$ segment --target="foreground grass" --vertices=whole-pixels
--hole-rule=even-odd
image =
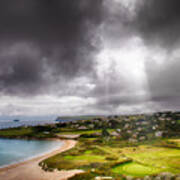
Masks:
[[[115,166],[117,167],[114,167],[112,171],[117,174],[121,173],[125,175],[141,177],[143,177],[147,175],[151,175],[160,173],[161,171],[160,169],[152,166],[145,166],[141,164],[135,162],[131,162],[126,164]]]
[[[88,176],[95,176],[102,175],[115,177],[116,179],[120,178],[125,175],[128,175],[136,177],[143,177],[147,175],[153,175],[158,174],[162,172],[170,172],[176,174],[180,173],[180,149],[174,148],[161,147],[164,141],[160,141],[144,142],[144,144],[136,144],[132,146],[126,142],[114,139],[109,140],[107,141],[102,138],[97,138],[92,140],[88,138],[81,138],[78,143],[76,147],[66,152],[57,155],[43,161],[40,165],[46,170],[50,170],[57,169],[61,170],[80,169],[84,170],[88,172]]]
[[[162,147],[144,146],[139,146],[135,148],[123,148],[122,151],[126,156],[134,160],[133,161],[133,162],[117,166],[113,168],[113,172],[118,173],[118,172],[127,175],[142,177],[142,176],[149,175],[157,174],[163,172],[170,172],[176,174],[180,173],[180,150],[178,149],[166,148]]]
[[[144,146],[140,146],[137,148],[136,149],[134,153],[132,149],[130,149],[126,150],[126,156],[127,156],[133,159],[134,161],[139,162],[145,165],[160,168],[158,169],[162,169],[162,171],[168,171],[173,173],[177,173],[180,172],[180,168],[179,170],[180,164],[180,149],[168,148],[162,147]]]

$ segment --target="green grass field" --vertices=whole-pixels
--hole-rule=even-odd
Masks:
[[[148,165],[160,168],[176,168],[180,167],[180,149],[170,148],[159,147],[147,146],[139,146],[134,153],[133,150],[127,150],[129,151],[125,152],[126,156],[127,156],[133,159],[134,161],[142,163],[146,165]],[[177,161],[175,164],[175,160]],[[173,164],[172,162],[173,160]]]
[[[112,172],[118,173],[118,172],[126,175],[137,176],[142,176],[156,174],[162,172],[170,172],[175,174],[180,173],[180,149],[166,148],[162,147],[144,146],[140,146],[136,148],[124,148],[122,149],[122,153],[124,153],[126,157],[133,159],[133,162],[131,163],[120,165],[114,168]]]
[[[103,131],[101,129],[93,130],[74,130],[68,129],[70,130],[66,129],[64,130],[62,130],[56,134],[59,135],[67,135],[72,134],[70,135],[75,135],[80,134],[78,135],[87,134],[88,135],[96,133],[100,133]],[[108,129],[108,132],[112,132],[115,130],[113,129]]]
[[[40,130],[36,128],[38,127],[21,127],[17,128],[13,128],[0,130],[0,137],[3,138],[23,138],[21,139],[27,138],[31,139],[36,138],[34,139],[38,138],[36,139],[50,138],[54,137],[54,134],[50,132],[48,134],[43,132],[47,131],[45,130]]]
[[[8,129],[0,130],[0,136],[8,137],[15,136],[23,136],[28,135],[32,133],[33,133],[33,132],[32,128],[15,128],[11,129]]]
[[[145,166],[141,164],[135,162],[131,162],[129,163],[128,163],[114,167],[114,168],[111,170],[115,173],[132,176],[143,177],[143,176],[157,174],[161,172],[159,169],[159,168],[154,167],[150,166]]]
[[[46,160],[44,162],[49,168],[66,169],[78,169],[89,170],[94,169],[98,172],[102,172],[107,175],[111,174],[111,176],[117,176],[128,175],[136,177],[143,177],[147,175],[155,175],[162,172],[170,172],[176,174],[180,174],[180,149],[176,148],[168,148],[159,146],[151,145],[141,145],[134,147],[121,147],[120,145],[121,143],[114,145],[115,141],[111,141],[112,144],[106,143],[98,143],[94,140],[92,141],[87,139],[83,141],[85,142],[80,142],[76,147],[62,154],[57,155]]]

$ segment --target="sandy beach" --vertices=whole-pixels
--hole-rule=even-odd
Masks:
[[[41,161],[58,153],[65,151],[74,147],[76,143],[76,141],[72,140],[63,140],[63,145],[58,149],[52,152],[36,158],[16,164],[5,167],[0,169],[0,180],[65,180],[70,177],[78,173],[79,173],[83,172],[81,170],[61,171],[47,172],[43,171],[39,165],[38,165]]]

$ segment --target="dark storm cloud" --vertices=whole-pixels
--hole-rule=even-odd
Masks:
[[[159,64],[154,60],[150,61],[146,64],[146,68],[148,77],[148,82],[150,90],[151,99],[154,101],[159,103],[165,106],[166,107],[172,107],[174,106],[179,107],[177,106],[177,102],[179,102],[180,98],[180,73],[179,69],[180,67],[180,63],[179,59],[175,58],[172,59],[165,59],[167,60],[160,64]]]
[[[174,55],[176,51],[177,55],[180,43],[180,38],[179,34],[180,30],[180,0],[149,0],[147,1],[143,0],[141,5],[136,7],[136,16],[134,19],[134,27],[137,34],[142,37],[148,48],[153,49],[149,59],[145,65],[149,89],[149,94],[152,101],[160,105],[162,109],[165,108],[170,108],[175,109],[179,106],[180,92],[180,81],[179,79],[180,75],[179,71],[180,65],[179,57]],[[158,47],[158,50],[155,48]],[[158,56],[154,58],[158,54]]]
[[[104,0],[104,16],[102,30],[102,36],[105,37],[104,40],[109,46],[111,48],[120,48],[124,46],[128,41],[135,33],[135,28],[133,27],[134,13],[130,8],[121,1],[109,0]]]
[[[39,52],[37,47],[30,47],[25,44],[20,44],[22,45],[16,45],[10,48],[11,47],[4,47],[0,54],[0,64],[1,62],[0,71],[0,91],[1,93],[10,94],[14,94],[23,95],[25,91],[25,93],[33,94],[37,92],[37,90],[40,90],[41,86],[41,85],[46,82],[43,80],[43,67],[41,62],[38,62],[38,60],[41,61],[41,56]]]
[[[134,38],[141,39],[151,49],[157,45],[166,50],[171,50],[178,47],[179,42],[180,22],[179,24],[180,12],[180,4],[179,0],[137,0],[133,8],[127,5],[125,0],[39,0],[0,0],[0,93],[15,95],[37,95],[52,92],[56,95],[63,96],[68,96],[68,95],[93,98],[97,103],[92,105],[97,108],[106,110],[115,108],[126,105],[131,106],[149,101],[146,95],[150,95],[150,101],[167,104],[170,98],[174,99],[179,96],[180,91],[179,70],[179,60],[167,57],[165,62],[160,66],[154,61],[150,61],[146,65],[146,70],[149,88],[150,92],[146,92],[141,94],[141,90],[147,91],[137,83],[135,78],[129,73],[130,69],[124,69],[120,66],[117,73],[114,68],[117,64],[113,64],[109,68],[105,69],[104,77],[98,77],[97,73],[96,64],[94,60],[96,54],[101,46],[100,39],[103,43],[104,47],[111,50],[124,48],[130,50],[128,45],[132,43],[133,49],[139,46],[130,41]],[[89,80],[81,80],[85,77]],[[121,56],[118,61],[121,62]]]
[[[108,69],[104,69],[101,73],[94,81],[95,87],[89,94],[90,96],[95,98],[96,99],[96,103],[95,107],[98,109],[102,109],[107,111],[115,109],[120,106],[122,106],[129,105],[129,106],[142,103],[148,100],[145,94],[139,94],[139,92],[143,87],[140,88],[136,81],[132,77],[133,75],[129,73],[128,75],[123,65],[123,63],[121,67],[121,71],[117,65],[117,62],[114,61],[114,59],[111,59],[111,63]]]
[[[136,95],[137,94],[122,95],[120,92],[120,94],[105,96],[98,99],[96,106],[98,108],[103,109],[108,111],[111,110],[115,109],[120,106],[129,106],[138,105],[143,103],[149,100],[145,97]]]
[[[17,94],[17,92],[25,94],[34,93],[38,93],[40,89],[43,89],[43,86],[51,85],[48,78],[53,79],[66,79],[70,80],[76,76],[91,72],[93,67],[93,56],[98,49],[97,28],[101,23],[103,5],[102,4],[102,0],[91,1],[93,0],[34,0],[4,0],[0,2],[0,51],[2,55],[0,57],[0,90],[5,93],[12,94]],[[29,49],[28,53],[26,50],[26,45]],[[13,53],[8,52],[13,49]],[[24,44],[25,47],[21,45],[18,44]],[[47,75],[49,72],[49,78]]]
[[[88,22],[90,26],[96,24],[100,22],[101,8],[101,0],[93,2],[89,0],[84,1],[82,0],[75,1],[69,0],[64,0],[60,1],[56,0],[20,0],[16,0],[12,2],[11,0],[5,1],[0,1],[0,18],[1,22],[0,27],[0,38],[7,40],[6,36],[19,40],[23,38],[36,41],[43,41],[51,43],[64,43],[70,46],[73,39],[74,41],[74,45],[86,40],[87,37],[81,35],[88,32],[84,31],[89,29],[87,27]]]
[[[171,48],[179,42],[179,38],[180,24],[179,20],[180,18],[180,1],[178,0],[143,0],[141,4],[142,5],[137,6],[136,11],[136,17],[134,22],[134,26],[136,27],[140,34],[146,42],[150,45],[159,45],[167,48]]]
[[[106,13],[106,19],[104,20],[105,24],[104,33],[111,42],[112,40],[112,44],[116,43],[123,46],[128,39],[134,36],[139,36],[145,41],[147,45],[152,45],[150,46],[158,45],[166,47],[171,48],[177,45],[179,41],[179,37],[180,25],[179,21],[180,17],[180,0],[137,0],[123,1],[117,0],[115,1],[105,0],[105,4],[107,8]]]

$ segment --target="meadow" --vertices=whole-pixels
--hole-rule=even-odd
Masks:
[[[55,137],[55,134],[52,132],[51,131],[52,128],[48,125],[46,126],[42,126],[26,127],[22,127],[14,128],[4,129],[0,130],[0,138],[10,138],[15,139],[13,138],[18,139],[16,138],[20,139],[22,138],[23,139],[40,139],[51,138]]]
[[[143,177],[149,175],[156,175],[163,172],[169,172],[175,174],[180,174],[180,148],[169,148],[164,146],[165,142],[167,142],[167,139],[156,140],[151,142],[143,142],[132,145],[124,141],[120,141],[115,139],[106,140],[102,138],[92,138],[94,139],[86,138],[81,138],[75,148],[61,154],[59,154],[44,161],[40,164],[44,169],[52,171],[55,169],[64,170],[77,169],[81,169],[86,171],[86,178],[90,178],[98,176],[109,176],[113,177],[117,179],[127,176],[138,177]],[[180,141],[176,139],[176,141]]]

